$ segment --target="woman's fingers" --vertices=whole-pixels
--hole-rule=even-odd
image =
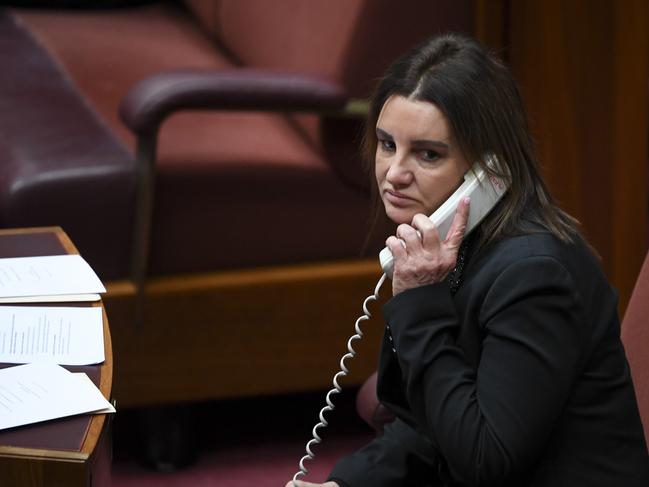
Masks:
[[[401,259],[406,257],[407,255],[405,242],[402,240],[394,236],[390,236],[386,241],[386,245],[390,250],[392,254],[394,259]]]
[[[405,243],[405,247],[410,251],[414,251],[418,250],[421,246],[421,237],[417,230],[410,225],[402,224],[397,227],[396,236],[400,239]]]
[[[397,227],[396,236],[390,236],[386,241],[386,245],[391,251],[394,258],[398,259],[406,257],[408,251],[415,251],[421,249],[421,239],[418,231],[409,225],[403,224]]]
[[[444,241],[440,241],[438,230],[426,215],[420,214],[413,216],[412,225],[401,224],[397,229],[396,236],[392,236],[387,239],[386,244],[390,249],[395,260],[394,272],[392,282],[394,295],[407,289],[424,285],[441,282],[456,265],[458,251],[467,227],[469,212],[470,198],[464,198],[459,204],[447,235]]]
[[[468,221],[470,208],[470,198],[466,196],[459,204],[453,220],[448,232],[444,243],[451,249],[455,250],[459,248],[464,237]]]
[[[438,229],[428,216],[422,214],[418,214],[413,217],[412,226],[419,234],[423,247],[431,247],[429,246],[437,247],[440,241]]]
[[[390,248],[395,258],[407,255],[407,253],[416,252],[420,250],[433,250],[439,247],[441,243],[446,250],[456,251],[460,246],[464,236],[468,221],[470,208],[470,198],[466,197],[459,203],[452,222],[444,242],[440,242],[438,230],[430,218],[423,214],[418,214],[413,217],[412,225],[402,224],[397,228],[396,237],[392,236],[386,241],[386,245]]]

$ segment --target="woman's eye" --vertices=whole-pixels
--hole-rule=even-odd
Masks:
[[[425,161],[430,162],[434,162],[438,160],[441,156],[440,155],[437,151],[431,150],[424,150],[420,152],[420,154],[421,158]]]
[[[380,140],[379,143],[380,147],[383,151],[390,152],[395,150],[395,144],[393,141],[385,140]]]

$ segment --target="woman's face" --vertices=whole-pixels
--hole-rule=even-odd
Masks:
[[[411,223],[413,216],[418,213],[430,215],[459,187],[469,166],[455,142],[453,135],[443,114],[431,103],[409,99],[403,96],[393,95],[385,103],[378,118],[376,127],[377,143],[375,162],[375,173],[380,194],[388,217],[396,223]]]

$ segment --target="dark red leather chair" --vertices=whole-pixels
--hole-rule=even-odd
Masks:
[[[645,436],[649,442],[649,253],[648,253],[637,279],[621,325],[621,334],[630,366],[640,413],[644,428]]]
[[[375,253],[384,238],[379,235],[365,250],[370,204],[357,150],[363,102],[376,78],[396,55],[438,30],[472,30],[472,1],[363,0],[315,1],[292,0],[189,0],[182,2],[114,2],[116,8],[66,9],[7,9],[0,13],[0,51],[4,68],[0,78],[0,159],[0,227],[61,225],[108,285],[106,304],[111,321],[116,365],[115,394],[123,406],[326,388],[364,296],[370,293],[379,273]],[[371,370],[375,357],[369,352],[355,367],[349,381],[359,383]]]

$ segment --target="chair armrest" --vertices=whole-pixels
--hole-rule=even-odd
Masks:
[[[122,101],[119,112],[123,122],[137,135],[149,135],[155,133],[163,120],[175,111],[184,110],[216,110],[277,111],[333,111],[342,109],[347,101],[346,93],[338,85],[320,78],[304,75],[244,69],[194,71],[190,70],[161,73],[140,81],[133,86]]]
[[[137,323],[143,323],[144,303],[144,285],[146,280],[154,196],[154,177],[158,129],[166,117],[180,110],[218,110],[273,111],[289,112],[304,111],[324,112],[341,110],[348,100],[342,88],[326,80],[313,76],[246,69],[225,69],[221,70],[181,70],[161,73],[142,80],[135,84],[123,99],[119,109],[121,120],[137,135],[136,200],[131,275],[137,290]]]

